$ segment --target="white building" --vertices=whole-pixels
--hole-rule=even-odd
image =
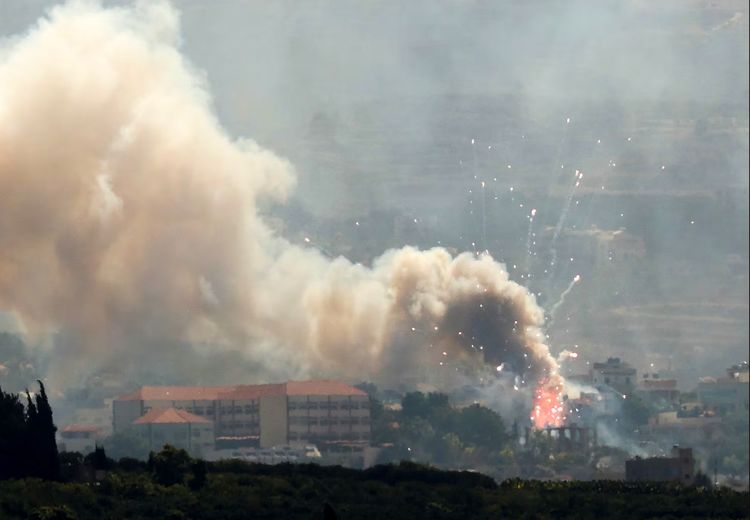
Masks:
[[[257,445],[263,448],[291,444],[315,444],[324,449],[326,444],[343,442],[369,444],[370,432],[369,396],[364,392],[339,381],[320,380],[315,381],[293,381],[277,384],[222,386],[209,387],[187,386],[158,387],[146,386],[116,399],[113,404],[113,424],[115,432],[126,430],[152,409],[172,408],[184,411],[212,422],[217,443],[237,441]]]
[[[94,451],[96,445],[103,437],[104,431],[100,426],[89,424],[80,424],[76,423],[65,426],[60,432],[58,446],[59,451],[78,452],[84,455]]]
[[[594,363],[590,371],[590,375],[592,382],[595,386],[600,385],[605,385],[615,389],[622,393],[627,395],[633,392],[635,386],[637,370],[627,363],[616,357],[606,359],[608,360],[603,363]]]
[[[150,451],[158,451],[167,444],[184,449],[194,456],[198,457],[213,450],[214,446],[214,429],[211,421],[187,412],[173,408],[153,408],[133,422],[132,428],[147,444]]]

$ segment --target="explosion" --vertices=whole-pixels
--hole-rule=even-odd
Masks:
[[[564,422],[565,410],[562,398],[562,385],[561,380],[553,381],[546,379],[539,382],[534,394],[533,406],[530,418],[536,428],[555,427],[562,426]]]
[[[13,311],[33,334],[55,333],[67,339],[53,377],[73,379],[88,371],[115,366],[134,375],[162,354],[160,346],[169,341],[220,346],[237,351],[268,373],[290,377],[320,375],[393,382],[415,373],[444,386],[448,375],[435,369],[447,362],[506,367],[532,385],[539,380],[555,384],[543,387],[535,409],[535,424],[555,423],[560,415],[550,389],[559,387],[558,364],[541,338],[545,315],[527,289],[509,279],[506,268],[488,255],[461,254],[455,257],[441,247],[423,251],[408,247],[386,252],[367,267],[341,257],[331,260],[310,247],[300,247],[274,234],[257,212],[260,202],[283,202],[296,182],[292,165],[248,139],[230,139],[215,118],[205,83],[178,50],[178,15],[167,3],[152,2],[131,8],[104,9],[88,3],[72,3],[51,9],[47,18],[22,39],[12,40],[0,54],[0,306]]]

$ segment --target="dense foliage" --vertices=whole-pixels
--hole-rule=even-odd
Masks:
[[[502,419],[496,412],[477,404],[462,408],[452,407],[446,394],[413,392],[406,394],[401,401],[401,409],[385,409],[374,399],[371,407],[373,426],[373,443],[393,445],[382,453],[381,462],[387,462],[405,459],[422,461],[449,467],[473,467],[476,461],[498,461],[503,448],[508,444],[510,436]]]
[[[39,380],[40,392],[32,398],[30,392],[26,392],[27,402],[25,408],[18,394],[7,393],[0,389],[0,479],[27,477],[37,477],[47,479],[57,479],[59,475],[59,462],[55,436],[56,428],[53,422],[52,412],[44,386]]]
[[[362,471],[333,466],[280,464],[274,466],[233,461],[210,463],[192,460],[181,450],[168,448],[145,462],[126,459],[110,465],[111,469],[101,481],[61,483],[36,479],[0,481],[0,517],[11,520],[28,518],[87,519],[125,518],[134,519],[157,518],[161,519],[332,518],[349,519],[398,518],[466,518],[746,518],[750,503],[748,494],[721,489],[716,491],[665,484],[604,481],[582,482],[551,482],[508,480],[499,485],[486,476],[472,472],[443,471],[415,463],[403,462],[397,465],[381,465]]]

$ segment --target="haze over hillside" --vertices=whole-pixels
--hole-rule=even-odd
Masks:
[[[669,368],[685,380],[716,373],[748,356],[748,5],[743,1],[465,2],[377,2],[364,5],[333,1],[293,2],[209,2],[182,0],[171,3],[179,14],[178,49],[203,80],[211,108],[231,138],[248,137],[293,164],[298,184],[284,204],[267,198],[258,201],[258,210],[269,227],[294,245],[319,249],[321,258],[343,256],[369,267],[388,248],[442,246],[457,253],[487,251],[506,266],[510,279],[529,288],[548,315],[544,329],[552,355],[577,347],[581,364],[617,354],[642,368]],[[136,375],[173,381],[183,378],[221,382],[248,374],[265,381],[302,373],[324,374],[323,364],[290,368],[283,359],[262,366],[234,350],[202,348],[191,358],[180,345],[163,346],[155,363],[123,363]],[[608,267],[593,251],[576,254],[585,240],[574,233],[591,229],[626,230],[644,245],[640,257]],[[0,6],[1,60],[53,2],[6,0]],[[76,340],[66,339],[64,323],[56,335],[30,339],[42,371],[54,365],[58,353],[77,352]],[[410,375],[417,382],[435,367],[416,364]],[[568,286],[572,287],[550,324],[550,312]],[[571,361],[563,367],[569,374],[587,370]],[[14,247],[0,232],[0,248]],[[102,2],[104,6],[127,5],[131,2]],[[17,302],[1,301],[12,312]]]

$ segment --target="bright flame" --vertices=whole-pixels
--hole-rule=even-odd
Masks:
[[[533,407],[531,415],[531,419],[535,428],[556,427],[561,427],[564,421],[564,408],[562,400],[562,385],[549,384],[549,380],[542,380],[535,391]]]

